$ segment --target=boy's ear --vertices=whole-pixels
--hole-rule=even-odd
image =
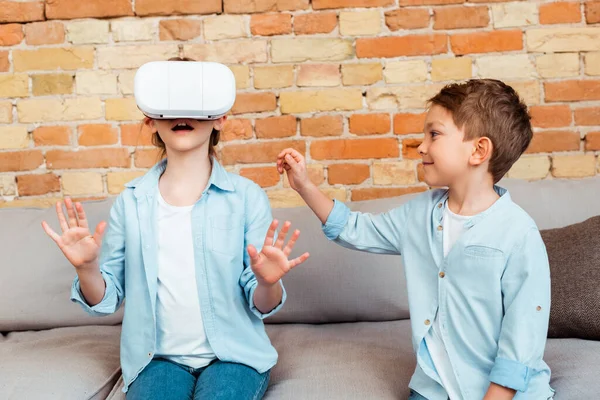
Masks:
[[[493,144],[490,138],[486,137],[481,137],[473,141],[473,147],[471,156],[469,160],[471,164],[475,166],[480,165],[487,161],[491,158],[493,149]]]

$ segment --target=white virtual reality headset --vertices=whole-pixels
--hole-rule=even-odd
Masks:
[[[186,118],[202,120],[213,120],[224,116],[233,106],[236,96],[236,85],[235,78],[231,70],[223,64],[211,62],[177,61],[157,61],[144,64],[137,70],[134,80],[134,95],[138,108],[148,117],[155,119],[169,119]]]

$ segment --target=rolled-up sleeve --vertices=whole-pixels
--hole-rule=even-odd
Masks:
[[[248,189],[246,200],[246,219],[244,237],[244,269],[239,279],[239,283],[243,290],[251,312],[259,318],[264,319],[278,312],[283,306],[287,298],[287,294],[282,281],[280,279],[280,284],[282,288],[282,300],[275,308],[267,313],[263,313],[254,305],[254,293],[258,284],[256,277],[251,267],[251,262],[250,257],[247,251],[247,246],[251,244],[260,252],[262,249],[269,227],[273,219],[269,200],[265,192],[259,186],[251,185]]]
[[[499,339],[497,357],[490,374],[490,381],[499,385],[522,392],[527,391],[532,374],[536,373],[536,368],[541,365],[546,343],[550,311],[550,274],[548,260],[545,246],[538,230],[535,228],[530,230],[509,256],[502,280],[503,303],[505,312]]]
[[[407,215],[410,203],[401,206],[381,214],[371,214],[351,211],[346,205],[334,199],[334,206],[328,217],[327,221],[321,226],[326,237],[346,248],[373,253],[388,254],[401,254],[403,232],[406,228]]]
[[[122,199],[120,195],[111,208],[109,221],[103,239],[99,261],[100,269],[101,274],[105,282],[105,291],[104,296],[100,303],[90,306],[86,301],[81,290],[79,279],[76,275],[71,290],[71,301],[80,304],[85,311],[91,315],[98,316],[104,316],[112,314],[117,311],[124,299],[125,295],[124,285],[125,247],[125,235],[123,221]]]

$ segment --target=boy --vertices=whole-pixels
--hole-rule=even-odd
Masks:
[[[526,212],[513,203],[508,192],[496,184],[526,149],[532,138],[530,119],[526,107],[512,88],[499,81],[486,79],[448,85],[430,100],[430,108],[425,121],[425,137],[418,149],[423,161],[425,182],[430,186],[448,188],[428,191],[402,206],[379,215],[352,212],[342,203],[330,200],[308,180],[304,156],[292,149],[286,149],[277,157],[278,172],[286,171],[292,188],[298,192],[321,221],[326,237],[347,248],[369,252],[402,255],[408,286],[413,345],[417,358],[417,366],[410,383],[411,399],[445,400],[466,399],[488,400],[517,399],[545,400],[553,398],[554,390],[549,386],[550,370],[542,358],[546,341],[550,307],[550,277],[546,250],[536,225]]]

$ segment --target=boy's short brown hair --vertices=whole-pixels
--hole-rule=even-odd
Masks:
[[[530,144],[533,134],[527,107],[521,100],[513,88],[498,80],[488,79],[474,79],[466,82],[447,85],[439,93],[429,100],[429,104],[441,106],[449,110],[457,127],[464,130],[466,140],[470,140],[480,137],[487,137],[492,141],[493,147],[489,165],[489,170],[496,184],[508,171]]]

